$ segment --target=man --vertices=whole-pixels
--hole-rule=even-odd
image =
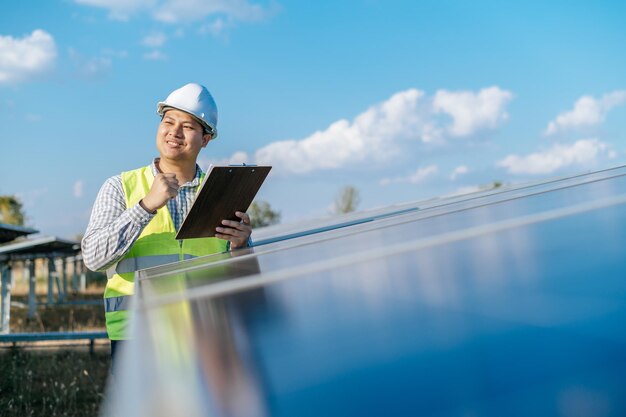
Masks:
[[[129,302],[134,290],[134,273],[138,270],[157,265],[247,246],[252,231],[247,213],[237,212],[240,222],[224,220],[213,238],[193,239],[177,241],[175,235],[191,205],[204,174],[196,163],[199,152],[217,136],[217,108],[209,91],[201,85],[190,83],[172,92],[165,101],[158,103],[157,112],[162,118],[156,136],[156,144],[160,156],[154,159],[151,165],[123,173],[108,179],[101,188],[93,207],[89,224],[82,242],[83,261],[88,268],[95,271],[106,271],[108,279],[104,295],[106,324],[113,356],[119,341],[127,338],[126,332]]]

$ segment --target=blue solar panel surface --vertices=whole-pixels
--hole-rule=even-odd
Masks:
[[[272,416],[418,415],[423,416],[626,416],[626,258],[623,254],[626,241],[626,171],[622,168],[542,184],[420,202],[419,209],[338,229],[287,240],[275,240],[247,251],[202,258],[140,272],[133,341],[119,379],[136,388],[131,399],[121,395],[115,400],[118,415],[175,410],[181,415]]]

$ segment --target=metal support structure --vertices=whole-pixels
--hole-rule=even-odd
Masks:
[[[54,279],[53,286],[56,285],[57,294],[56,301],[58,303],[62,301],[64,297],[64,296],[61,284],[61,276],[62,272],[59,268],[57,264],[57,260],[56,258],[52,259],[52,260],[54,267],[54,273],[53,275]]]
[[[86,274],[84,265],[82,261],[82,255],[75,255],[77,256],[65,258],[68,265],[73,264],[71,280],[71,288],[73,293],[80,292],[84,292],[86,289]],[[66,271],[67,275],[70,274]]]
[[[57,269],[55,264],[54,281],[55,285],[56,283],[57,295],[56,301],[57,303],[63,301],[64,296],[58,269]]]
[[[35,318],[37,313],[36,290],[35,260],[25,260],[25,266],[28,274],[29,288],[28,309],[28,313],[27,318],[31,319]]]
[[[5,342],[13,343],[13,347],[16,347],[17,343],[31,343],[45,341],[79,341],[84,340],[89,341],[89,345],[90,353],[93,354],[94,352],[95,341],[102,339],[107,340],[108,336],[106,332],[92,331],[87,331],[85,332],[54,332],[32,333],[17,333],[2,335],[0,335],[0,343]]]
[[[47,285],[48,283],[47,290],[47,302],[49,305],[54,303],[53,294],[53,280],[56,276],[56,268],[54,262],[54,258],[51,257],[47,258],[48,268]]]
[[[0,311],[0,334],[8,334],[10,331],[10,314],[11,294],[12,272],[11,265],[8,263],[2,263],[0,266],[1,298],[0,300],[1,304]]]
[[[61,285],[60,272],[62,273],[62,269],[57,268],[57,259],[52,257],[47,257],[48,267],[48,298],[47,302],[49,305],[55,303],[54,296],[54,287],[56,284],[57,296],[56,302],[62,302],[64,299],[64,293],[63,289]]]
[[[61,273],[62,285],[62,293],[60,296],[60,301],[64,301],[68,291],[67,272],[67,264],[66,259],[67,258],[64,257],[60,258],[61,267],[60,269]]]
[[[79,262],[77,257],[72,257],[74,258],[68,258],[72,264],[73,262],[73,272],[71,282],[71,287],[73,292],[76,293],[78,290],[78,264]]]
[[[81,258],[79,263],[80,277],[80,291],[85,293],[86,289],[86,268]]]
[[[74,260],[81,260],[78,243],[54,237],[45,237],[36,239],[15,242],[0,246],[0,271],[2,280],[1,293],[2,309],[0,313],[0,332],[7,331],[8,318],[10,314],[10,292],[15,276],[10,272],[15,270],[16,263],[23,263],[22,270],[24,274],[22,278],[27,279],[29,288],[28,297],[28,311],[27,318],[31,320],[37,318],[37,298],[36,265],[42,265],[46,273],[43,262],[47,262],[47,305],[57,302],[64,302],[68,291],[69,267],[67,258]],[[54,299],[54,285],[56,285],[58,297]],[[78,269],[75,269],[76,285],[78,284]],[[38,259],[43,264],[36,264]]]

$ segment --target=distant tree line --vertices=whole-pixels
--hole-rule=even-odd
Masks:
[[[26,218],[22,204],[16,196],[6,195],[0,196],[0,223],[24,226]],[[251,220],[251,224],[253,228],[257,228],[271,225],[279,223],[281,219],[281,213],[273,209],[269,203],[265,201],[254,201],[250,206],[248,210]],[[359,191],[354,186],[345,186],[339,193],[335,201],[333,210],[335,214],[340,214],[352,212],[356,210],[360,201]]]
[[[340,190],[335,200],[333,210],[335,214],[343,214],[352,212],[356,211],[360,202],[360,194],[357,188],[353,186],[346,186]]]
[[[10,224],[20,226],[24,226],[25,220],[25,215],[23,210],[23,206],[17,197],[8,195],[2,195],[0,198],[0,223]]]
[[[257,228],[272,225],[280,222],[281,214],[271,208],[270,204],[264,201],[254,201],[250,206],[247,212],[250,216],[252,228]]]

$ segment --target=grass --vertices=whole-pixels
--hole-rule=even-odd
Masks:
[[[98,349],[91,355],[87,348],[62,348],[13,349],[0,351],[0,416],[97,416],[105,388],[109,365],[109,349]]]
[[[70,344],[59,342],[41,342],[34,344],[18,344],[17,349],[8,344],[0,346],[0,417],[45,416],[76,416],[84,417],[97,416],[104,394],[110,366],[110,353],[108,343],[101,342],[96,344],[94,352],[90,353],[87,344]],[[23,332],[71,331],[104,330],[104,315],[102,305],[75,305],[39,306],[37,317],[33,319],[27,319],[27,309],[20,306],[28,303],[25,294],[13,293],[12,298],[11,319],[10,327],[12,333]],[[102,299],[102,289],[93,289],[91,293],[68,297],[68,300]],[[38,294],[38,302],[45,302],[45,295]]]

